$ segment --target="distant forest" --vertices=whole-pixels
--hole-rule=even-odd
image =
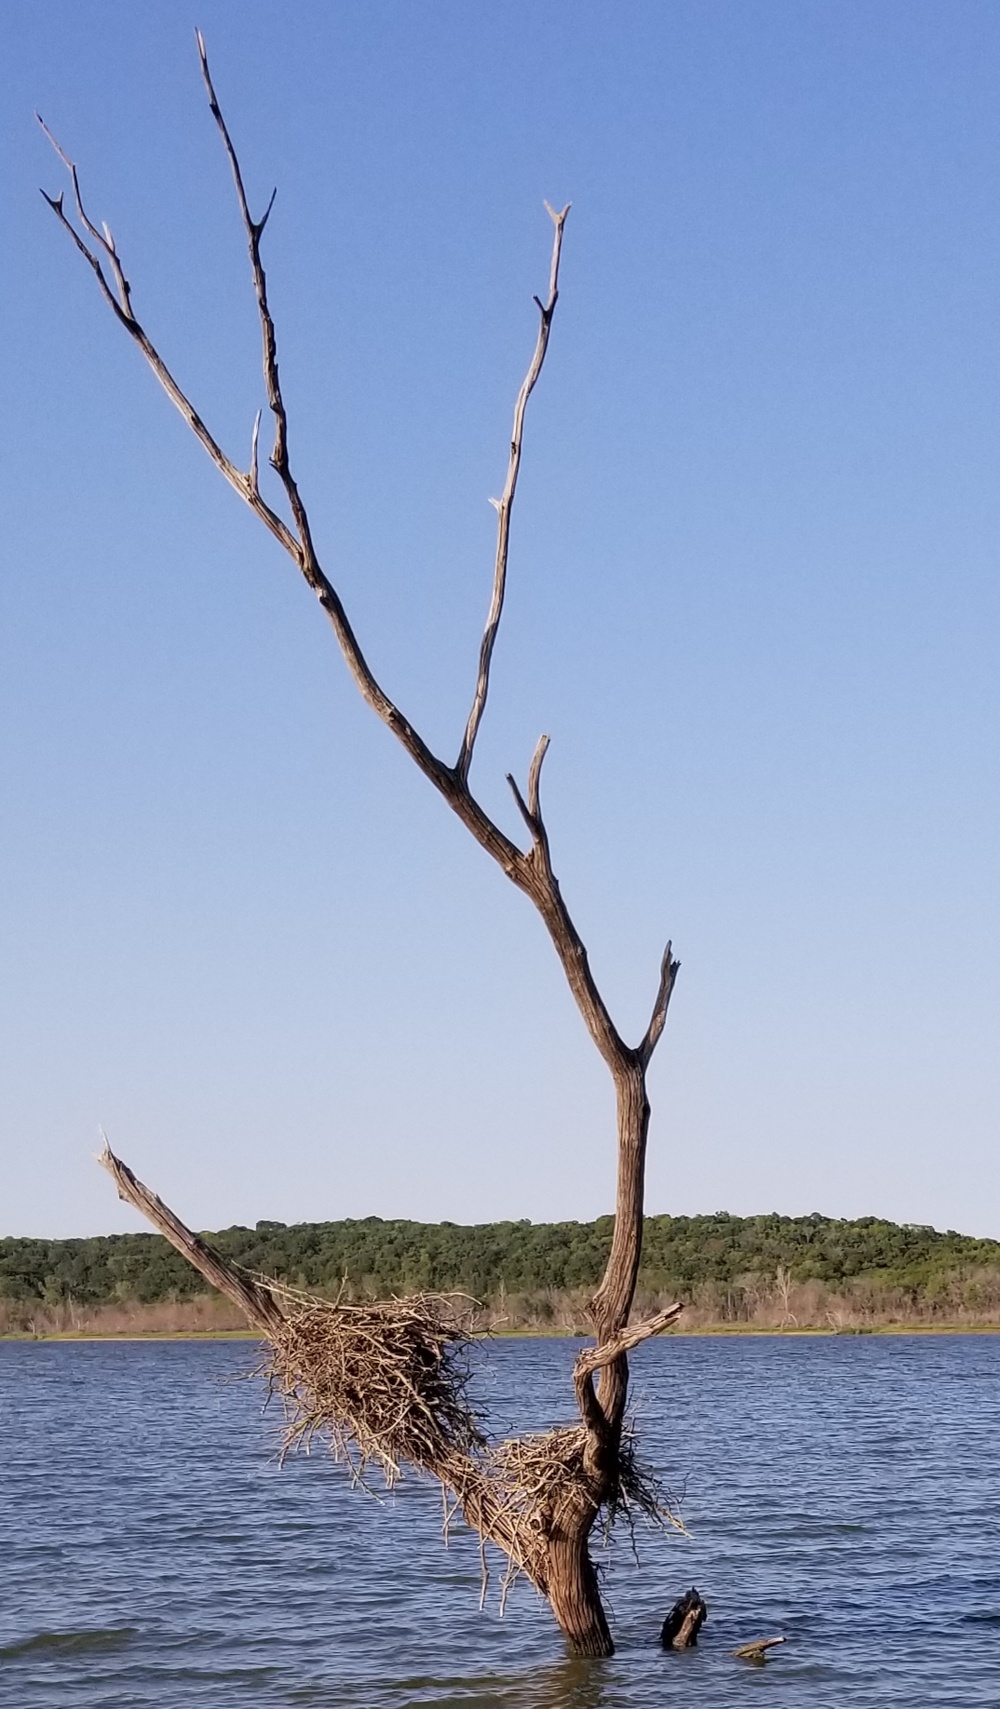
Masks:
[[[766,1215],[744,1218],[721,1213],[694,1217],[653,1216],[646,1220],[638,1305],[652,1305],[670,1295],[685,1301],[689,1327],[731,1326],[856,1328],[899,1322],[1000,1323],[1000,1243],[870,1218],[854,1220]],[[253,1229],[236,1226],[207,1236],[215,1246],[249,1270],[323,1296],[366,1297],[423,1291],[460,1292],[481,1303],[484,1327],[584,1328],[586,1297],[601,1275],[611,1236],[611,1217],[588,1223],[423,1224],[375,1218],[291,1225],[262,1221]],[[206,1302],[201,1278],[156,1234],[130,1234],[70,1240],[0,1239],[0,1330],[153,1327],[225,1327],[233,1314],[222,1302]]]

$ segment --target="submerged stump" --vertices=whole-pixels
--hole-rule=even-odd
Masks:
[[[668,1613],[661,1628],[660,1641],[665,1649],[682,1650],[696,1647],[698,1634],[708,1615],[708,1607],[695,1587],[691,1587],[673,1606]]]

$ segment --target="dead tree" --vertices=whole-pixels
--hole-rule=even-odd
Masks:
[[[94,275],[98,289],[123,331],[132,339],[215,466],[293,561],[331,624],[345,662],[362,696],[467,829],[541,915],[583,1021],[612,1078],[617,1102],[618,1167],[614,1228],[605,1274],[589,1306],[596,1344],[577,1361],[575,1384],[580,1426],[550,1433],[545,1489],[527,1477],[528,1444],[503,1444],[484,1484],[471,1477],[467,1462],[475,1441],[442,1439],[431,1453],[402,1446],[399,1452],[453,1490],[466,1519],[526,1571],[547,1598],[573,1652],[598,1657],[614,1650],[588,1545],[597,1516],[628,1496],[628,1455],[623,1439],[628,1381],[628,1350],[674,1321],[679,1307],[629,1328],[643,1233],[644,1168],[650,1110],[646,1083],[649,1064],[664,1027],[678,967],[667,943],[648,1026],[636,1045],[621,1037],[594,979],[587,952],[556,880],[541,798],[541,779],[550,738],[540,737],[522,790],[511,774],[507,779],[528,837],[522,848],[486,812],[469,787],[475,747],[487,703],[493,654],[504,603],[512,513],[520,468],[526,406],[543,367],[555,313],[567,209],[548,209],[554,229],[547,295],[535,298],[539,318],[535,349],[516,400],[506,481],[497,501],[497,538],[491,597],[468,719],[454,761],[436,755],[374,676],[335,585],[322,567],[306,506],[290,462],[288,415],[279,377],[276,336],[260,247],[275,196],[258,219],[252,215],[236,150],[215,91],[201,34],[197,45],[208,102],[229,161],[246,238],[262,339],[264,387],[274,430],[269,460],[284,498],[273,503],[262,492],[258,455],[261,411],[253,426],[249,467],[245,471],[223,450],[138,319],[120,253],[108,225],[95,225],[86,210],[76,167],[46,130],[70,174],[72,202],[68,213],[62,195],[44,197]],[[120,1192],[144,1210],[212,1284],[236,1296],[252,1322],[280,1345],[289,1319],[272,1289],[240,1279],[110,1155]],[[511,1488],[530,1507],[532,1548],[509,1527]],[[447,1352],[432,1323],[425,1356],[440,1363]],[[292,1359],[290,1382],[309,1388],[310,1373]],[[329,1425],[341,1399],[315,1415]],[[346,1429],[354,1431],[359,1419],[349,1413]]]

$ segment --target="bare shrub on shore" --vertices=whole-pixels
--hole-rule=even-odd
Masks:
[[[1000,1327],[1000,1267],[978,1266],[943,1273],[919,1291],[899,1287],[879,1275],[865,1275],[830,1287],[816,1280],[764,1279],[746,1290],[706,1282],[691,1290],[683,1321],[687,1331],[747,1330],[762,1331],[954,1326],[972,1328]],[[245,1317],[228,1301],[215,1294],[149,1303],[136,1300],[83,1305],[70,1298],[56,1300],[0,1298],[0,1335],[207,1335],[246,1331]],[[469,1334],[540,1333],[571,1336],[589,1335],[586,1288],[501,1291],[482,1303],[468,1303]],[[641,1317],[653,1316],[684,1289],[638,1287],[634,1307]],[[373,1288],[362,1280],[343,1290],[343,1297],[358,1305],[372,1298]]]
[[[138,1300],[96,1304],[79,1304],[70,1298],[50,1303],[36,1300],[0,1299],[0,1335],[29,1336],[160,1336],[215,1335],[246,1331],[246,1321],[230,1302],[216,1295],[203,1294],[176,1301],[143,1302]]]

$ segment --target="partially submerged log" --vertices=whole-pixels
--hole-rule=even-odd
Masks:
[[[767,1652],[775,1646],[783,1644],[787,1640],[782,1635],[770,1638],[755,1641],[737,1648],[733,1653],[734,1657],[744,1660],[754,1665],[763,1665],[767,1659]]]
[[[674,1605],[665,1617],[660,1636],[661,1644],[666,1649],[681,1650],[696,1647],[698,1634],[708,1615],[708,1607],[695,1587],[691,1587]]]

